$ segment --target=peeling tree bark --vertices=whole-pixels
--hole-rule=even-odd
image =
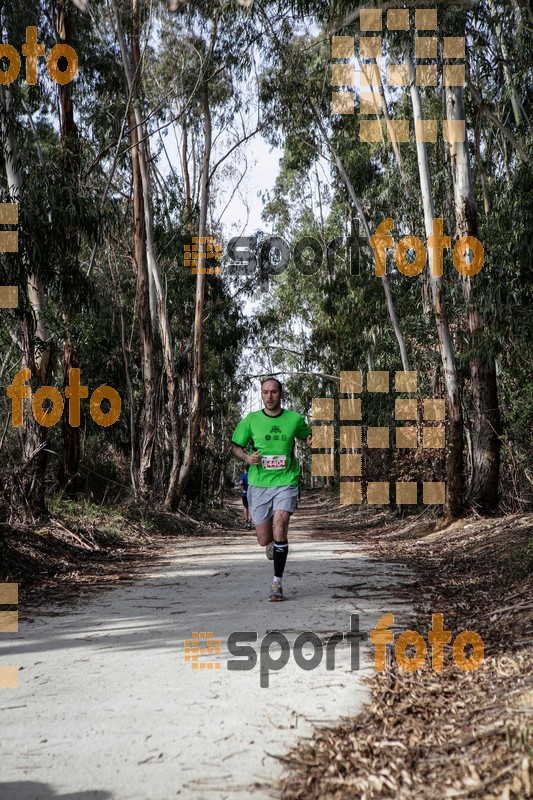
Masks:
[[[146,255],[148,270],[149,286],[153,283],[157,300],[157,313],[167,387],[167,406],[170,420],[172,457],[171,470],[165,503],[166,508],[174,506],[177,478],[181,464],[180,441],[180,426],[179,422],[177,388],[175,374],[171,329],[166,306],[166,294],[163,286],[153,238],[153,212],[151,199],[152,191],[150,175],[146,128],[141,112],[139,100],[132,102],[133,110],[138,139],[140,176],[142,189],[146,246]],[[124,72],[130,94],[132,93],[134,78],[125,40],[121,19],[116,0],[112,1],[116,31],[119,42]]]
[[[484,349],[482,338],[484,323],[473,302],[471,281],[469,277],[462,276],[461,283],[467,311],[471,355],[470,370],[473,416],[472,445],[472,471],[468,501],[483,511],[495,510],[498,503],[498,488],[500,457],[500,421],[497,380],[494,356]],[[478,222],[467,142],[450,143],[449,149],[454,191],[454,203],[457,239],[467,235],[478,238]],[[447,118],[465,120],[463,86],[445,88]]]
[[[153,348],[153,331],[150,306],[149,279],[146,258],[146,249],[142,184],[139,157],[139,131],[136,125],[132,104],[137,101],[139,90],[139,24],[138,2],[134,0],[133,11],[131,48],[134,71],[131,101],[129,112],[132,173],[133,199],[134,255],[136,270],[136,293],[139,315],[139,325],[144,396],[143,421],[139,437],[137,478],[139,495],[144,499],[149,495],[153,484],[153,461],[157,421],[156,402],[156,383]],[[136,444],[134,428],[131,432],[132,439],[131,446],[135,461]]]
[[[451,517],[460,516],[462,509],[463,479],[463,420],[461,400],[461,390],[455,357],[455,349],[447,318],[444,283],[442,277],[433,275],[433,248],[428,248],[428,266],[433,310],[436,325],[446,392],[448,419],[447,498],[447,514]],[[425,227],[427,239],[433,232],[434,206],[431,185],[431,180],[426,143],[418,140],[416,145]],[[416,85],[412,61],[410,61],[410,92],[414,122],[423,118],[419,89]]]
[[[201,416],[203,368],[203,317],[205,286],[205,276],[199,268],[196,283],[194,335],[192,358],[192,381],[189,408],[189,419],[182,463],[176,488],[176,498],[179,499],[183,493],[193,465],[195,447]],[[199,241],[205,240],[207,232],[207,217],[209,200],[210,178],[210,167],[212,143],[212,128],[208,89],[208,84],[205,80],[202,87],[202,108],[204,120],[204,151],[202,165],[199,229]],[[205,260],[199,259],[199,266],[205,266]],[[169,494],[166,503],[171,507]]]

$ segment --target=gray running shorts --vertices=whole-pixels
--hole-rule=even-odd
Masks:
[[[272,518],[276,510],[285,510],[292,513],[296,510],[298,502],[298,486],[262,487],[248,485],[248,500],[253,522],[257,525],[265,522]]]

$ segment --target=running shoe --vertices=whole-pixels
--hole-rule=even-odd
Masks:
[[[270,602],[279,602],[285,600],[283,593],[282,587],[280,583],[273,582],[271,586],[270,594],[268,598]]]
[[[250,522],[246,522],[245,524],[245,528],[248,529],[252,528],[251,527],[251,523]]]
[[[265,551],[267,558],[272,561],[274,557],[274,542],[271,542],[270,544],[266,546]]]

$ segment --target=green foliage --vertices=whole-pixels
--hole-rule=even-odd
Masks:
[[[355,35],[360,5],[338,0],[255,1],[250,9],[217,0],[181,3],[175,15],[159,0],[152,4],[140,2],[140,93],[136,102],[146,120],[153,191],[154,239],[171,325],[182,440],[188,424],[196,280],[183,266],[183,247],[198,228],[198,201],[203,152],[202,84],[207,82],[218,158],[229,151],[250,120],[257,118],[268,141],[284,150],[275,186],[265,199],[264,221],[294,249],[303,236],[315,239],[324,256],[318,270],[291,265],[278,276],[270,275],[257,293],[257,275],[234,278],[207,275],[204,318],[204,391],[199,448],[185,499],[191,502],[217,496],[228,459],[228,433],[240,415],[239,402],[245,388],[246,348],[250,346],[261,369],[281,373],[292,406],[308,413],[313,396],[335,393],[341,369],[401,369],[397,343],[369,249],[361,249],[361,274],[351,274],[346,244],[359,228],[352,200],[336,168],[333,150],[338,154],[374,231],[383,218],[393,217],[395,241],[411,233],[425,240],[415,141],[401,145],[401,171],[387,142],[367,143],[359,141],[357,102],[354,115],[331,116],[330,34]],[[91,390],[104,383],[118,389],[123,402],[121,420],[105,431],[93,422],[83,401],[81,489],[101,501],[129,489],[145,412],[133,240],[131,150],[127,87],[108,2],[92,0],[87,15],[68,3],[74,45],[81,69],[71,91],[77,135],[68,143],[61,139],[56,86],[49,80],[41,59],[38,84],[29,87],[22,78],[12,84],[7,122],[18,144],[22,185],[18,254],[0,254],[0,282],[20,286],[20,308],[0,313],[1,378],[5,387],[20,364],[24,347],[51,354],[50,384],[62,390],[65,346],[70,343],[80,361],[82,383]],[[474,353],[489,353],[497,362],[507,474],[518,464],[518,494],[524,493],[533,446],[531,420],[533,207],[530,163],[521,152],[531,152],[531,30],[526,3],[496,4],[496,13],[484,0],[460,14],[439,7],[442,35],[466,35],[470,89],[465,94],[468,143],[474,178],[479,237],[486,251],[483,271],[471,281],[472,299],[485,325],[472,343],[462,285],[449,254],[444,258],[447,307],[461,375],[465,380]],[[389,253],[389,283],[412,366],[419,371],[421,394],[441,394],[442,378],[435,327],[423,277],[407,278],[396,271]],[[0,2],[3,37],[20,51],[27,25],[36,25],[48,51],[56,41],[49,1]],[[154,499],[163,497],[170,467],[168,400],[158,327],[154,331],[157,418]],[[445,232],[454,235],[455,221],[449,148],[440,139],[428,148],[436,216],[443,216]],[[7,486],[21,457],[23,442],[8,422],[0,432],[3,486]],[[45,296],[47,341],[39,341],[25,289],[29,276],[38,275]],[[217,195],[234,177],[234,156],[211,176],[210,236],[223,232],[214,212]],[[49,431],[48,498],[58,492],[56,473],[63,450],[61,425]],[[442,119],[442,95],[428,86],[422,93],[424,117]],[[392,117],[410,117],[410,101],[405,91],[387,94]],[[397,61],[409,37],[399,33],[385,36],[388,53]],[[188,199],[179,136],[187,129],[191,192]],[[377,396],[368,408],[373,420],[386,422],[392,410]],[[131,50],[132,5],[118,2],[128,46]],[[259,260],[267,236],[257,230],[251,242]],[[256,316],[247,320],[243,310],[250,299],[258,300]],[[2,420],[7,419],[11,407],[2,391]],[[325,253],[330,241],[337,240],[336,255]],[[1,201],[8,200],[8,186],[3,180]],[[511,84],[504,66],[511,63]]]

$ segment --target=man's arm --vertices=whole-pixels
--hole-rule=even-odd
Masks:
[[[253,452],[255,453],[250,454],[245,451],[243,447],[232,442],[232,451],[234,456],[240,460],[250,465],[254,464],[256,465],[260,463],[260,455],[258,451]]]
[[[312,430],[306,422],[304,418],[300,416],[300,423],[296,432],[295,437],[301,440],[305,440],[308,446],[312,447]]]

